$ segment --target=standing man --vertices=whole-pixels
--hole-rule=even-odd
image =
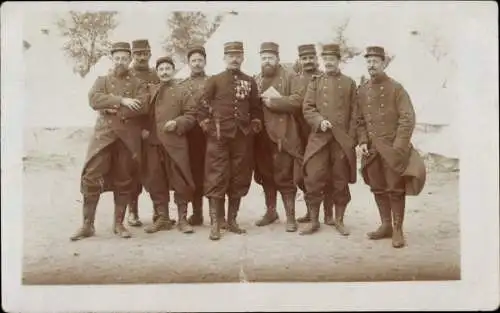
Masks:
[[[150,68],[149,63],[151,56],[151,49],[148,40],[144,39],[139,39],[132,42],[132,51],[133,61],[130,72],[134,76],[140,79],[150,87],[155,84],[159,84],[159,79],[154,69]],[[135,227],[139,227],[143,225],[139,217],[138,200],[139,196],[142,191],[142,184],[141,184],[143,168],[142,168],[136,180],[136,191],[132,196],[131,201],[128,206],[128,225]],[[151,126],[154,118],[153,113],[154,108],[148,116],[144,116],[143,125],[142,137],[144,141],[144,145],[143,149],[144,159],[147,160],[146,154],[150,145],[155,146],[160,145],[160,144],[155,134],[151,134]],[[153,222],[158,216],[158,210],[153,200],[153,210],[154,208]],[[147,166],[147,162],[143,165]]]
[[[263,186],[266,202],[266,212],[262,218],[256,222],[256,226],[266,226],[279,219],[276,209],[276,195],[278,190],[281,194],[286,214],[286,232],[294,232],[298,229],[295,217],[295,201],[297,190],[297,185],[301,183],[302,177],[301,173],[303,153],[299,126],[296,120],[297,111],[301,111],[301,95],[294,94],[293,85],[294,75],[287,72],[279,63],[279,45],[273,42],[263,42],[260,51],[262,66],[261,73],[256,77],[257,85],[261,93],[272,87],[280,94],[272,97],[262,96],[264,124],[263,130],[255,136],[254,156],[255,166],[255,180]]]
[[[134,175],[141,163],[141,125],[140,116],[146,115],[148,111],[148,94],[146,86],[138,78],[131,76],[128,66],[131,60],[131,51],[130,44],[126,42],[116,42],[110,50],[114,68],[105,76],[101,76],[97,78],[89,93],[89,103],[92,108],[100,113],[96,123],[94,134],[90,142],[81,177],[81,191],[83,195],[83,226],[71,237],[73,241],[93,236],[95,232],[94,223],[96,210],[101,193],[113,190],[115,207],[113,229],[114,233],[124,238],[128,238],[132,236],[123,225],[126,207],[130,200],[134,185]]]
[[[301,71],[296,77],[296,84],[301,92],[302,97],[301,102],[302,104],[308,86],[314,76],[318,76],[322,74],[319,67],[317,52],[314,44],[305,44],[298,47],[299,60]],[[323,203],[324,209],[324,224],[333,225],[333,196],[331,193],[331,188],[326,188],[325,193],[325,198]],[[309,135],[311,131],[310,126],[304,118],[302,110],[297,113],[297,121],[299,122],[301,137],[304,151],[309,139]],[[302,223],[307,223],[311,221],[309,211],[305,215],[305,216],[297,218],[297,222]]]
[[[411,139],[415,124],[415,113],[410,97],[402,85],[385,74],[385,51],[383,47],[373,46],[367,48],[365,56],[370,78],[358,91],[359,114],[358,139],[363,156],[361,172],[365,181],[370,187],[378,207],[382,223],[378,229],[367,234],[370,239],[374,240],[392,237],[392,246],[399,249],[404,246],[405,242],[402,230],[405,210],[405,195],[419,195],[425,183],[425,166],[422,160],[411,144]]]
[[[247,232],[237,224],[236,220],[240,205],[241,198],[247,194],[251,183],[252,175],[252,153],[253,137],[252,132],[258,133],[262,127],[262,111],[260,105],[260,100],[255,80],[240,70],[244,58],[243,42],[229,42],[224,45],[224,60],[227,66],[226,70],[209,78],[205,85],[198,118],[201,127],[207,135],[207,147],[205,165],[204,194],[209,200],[209,206],[211,225],[210,240],[220,240],[220,227],[218,212],[224,209],[224,199],[227,194],[229,199],[227,228],[230,232],[241,234]]]
[[[174,191],[174,200],[178,209],[178,229],[184,233],[193,233],[193,229],[187,221],[187,203],[192,200],[194,185],[190,168],[187,134],[196,123],[196,108],[183,97],[182,87],[173,80],[176,65],[170,57],[162,57],[157,60],[156,68],[162,82],[153,89],[153,99],[155,123],[153,127],[161,146],[155,147],[156,151],[151,150],[148,156],[155,161],[150,163],[152,167],[148,172],[148,182],[146,186],[152,189],[152,194],[164,194],[163,203],[168,204],[170,186]],[[153,233],[163,229],[169,229],[170,223],[168,215],[168,205],[163,205],[159,217],[152,226],[144,230],[149,233]]]
[[[189,149],[189,155],[190,165],[195,185],[195,189],[192,202],[192,207],[193,211],[188,220],[189,224],[193,226],[198,226],[203,224],[203,194],[204,168],[206,149],[206,138],[200,126],[196,123],[192,129],[187,134]],[[206,54],[205,49],[201,46],[195,46],[190,49],[187,54],[188,63],[190,70],[190,77],[185,80],[181,83],[184,91],[184,97],[188,98],[197,108],[200,104],[200,100],[203,92],[203,88],[208,78],[204,70],[206,63]]]
[[[324,198],[325,189],[332,195],[335,208],[335,219],[333,223],[337,230],[346,237],[349,233],[343,222],[344,214],[351,197],[348,184],[356,182],[356,158],[355,149],[357,113],[356,108],[356,85],[353,79],[342,74],[338,68],[341,58],[340,49],[337,44],[328,44],[323,47],[322,56],[325,66],[325,73],[312,79],[308,87],[303,105],[303,113],[305,119],[311,127],[311,132],[304,156],[304,164],[306,195],[306,202],[311,221],[301,233],[302,235],[311,234],[318,230],[320,226],[318,218],[320,205]],[[333,190],[327,190],[331,186]]]

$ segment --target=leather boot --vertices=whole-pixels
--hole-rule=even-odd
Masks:
[[[191,233],[195,232],[194,231],[190,224],[188,223],[187,218],[187,202],[182,201],[178,201],[180,202],[177,202],[178,214],[178,223],[177,228],[178,226],[179,231],[186,234]]]
[[[345,236],[349,236],[350,232],[349,231],[345,226],[343,220],[346,209],[346,205],[335,204],[335,216],[334,225],[337,230],[341,235]]]
[[[391,207],[393,215],[393,222],[394,222],[392,238],[392,246],[395,248],[401,248],[405,246],[405,240],[403,232],[403,226],[405,210],[405,196],[403,195],[391,196]]]
[[[70,238],[71,241],[75,241],[89,237],[94,236],[95,232],[94,224],[96,209],[98,204],[99,198],[92,197],[84,197],[83,202],[83,224],[81,228],[73,235]]]
[[[224,199],[220,199],[220,204],[218,208],[217,214],[219,221],[219,225],[220,229],[225,230],[229,229],[228,228],[228,225],[226,220],[225,203],[225,197]]]
[[[241,198],[231,198],[229,199],[228,210],[228,231],[238,234],[242,234],[247,233],[245,229],[240,228],[236,221],[238,212],[239,210]]]
[[[300,231],[300,235],[309,235],[314,233],[318,231],[320,227],[319,216],[319,211],[320,203],[314,203],[316,204],[308,203],[307,205],[311,220],[306,226],[303,230]]]
[[[132,199],[128,205],[128,216],[127,221],[129,226],[134,227],[139,227],[143,225],[139,217],[138,210],[138,196],[133,195]]]
[[[296,232],[297,230],[297,224],[295,216],[295,203],[296,195],[294,194],[282,194],[282,199],[284,206],[286,214],[286,229],[285,227],[286,232]]]
[[[209,198],[209,211],[211,226],[209,238],[211,240],[218,240],[221,238],[219,220],[220,222],[219,215],[220,207],[225,205],[224,204],[223,199]]]
[[[306,206],[307,210],[305,215],[301,217],[297,218],[297,222],[300,223],[309,223],[311,220],[310,212],[309,210],[309,206],[307,204],[307,200],[306,195],[304,192],[304,197],[306,201]]]
[[[196,196],[193,198],[192,205],[193,213],[188,219],[188,223],[192,226],[199,226],[203,224],[203,210],[202,212],[203,197],[201,196]]]
[[[393,233],[391,211],[391,206],[389,198],[387,194],[375,194],[374,196],[376,201],[381,219],[382,224],[378,228],[378,229],[372,232],[366,233],[370,240],[378,240],[386,238],[391,238]]]
[[[168,204],[164,204],[166,205],[161,205],[156,208],[155,214],[157,214],[156,218],[154,218],[154,223],[144,228],[145,233],[155,233],[159,231],[166,230],[170,230],[173,228],[174,224],[169,217],[169,211]]]
[[[335,226],[335,221],[333,217],[333,211],[334,203],[333,194],[329,193],[325,195],[323,203],[324,217],[324,224],[328,225]]]
[[[125,203],[121,203],[120,201],[115,200],[114,220],[113,231],[114,233],[123,238],[131,238],[132,236],[130,232],[124,227],[123,223],[127,206],[125,201]]]
[[[260,227],[269,225],[280,219],[276,210],[277,202],[277,191],[273,188],[264,188],[265,199],[266,211],[264,215],[260,219],[255,222],[255,225]]]

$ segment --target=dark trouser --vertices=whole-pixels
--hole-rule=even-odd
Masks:
[[[246,135],[239,130],[233,138],[222,137],[218,139],[214,136],[207,136],[207,146],[205,164],[204,195],[209,198],[224,199],[226,194],[231,198],[241,198],[247,194],[251,183],[252,175],[252,135]]]
[[[305,170],[305,183],[306,191],[305,198],[308,203],[319,205],[324,199],[326,189],[331,183],[333,200],[336,205],[345,206],[350,202],[351,198],[348,184],[350,168],[347,158],[341,147],[335,139],[326,145],[319,151],[307,162]]]
[[[296,194],[297,190],[297,187],[294,180],[294,168],[295,160],[293,156],[288,153],[284,151],[279,151],[277,145],[273,143],[272,157],[273,155],[273,175],[275,188],[282,194],[288,195],[291,194]]]
[[[390,168],[378,153],[374,158],[367,166],[367,174],[370,182],[370,186],[371,190],[375,196],[385,194],[392,198],[399,199],[405,196],[405,182],[403,177],[399,174]]]
[[[118,139],[92,158],[87,164],[82,175],[82,192],[85,197],[97,198],[103,192],[104,186],[104,176],[111,177],[111,181],[115,195],[115,199],[118,198],[122,201],[126,198],[128,202],[133,189],[133,182],[134,174],[138,165],[133,159],[130,151],[122,141]]]
[[[201,214],[202,200],[203,202],[203,193],[204,177],[205,165],[206,143],[206,139],[205,135],[199,126],[195,126],[188,135],[189,150],[190,162],[191,169],[195,186],[193,197],[193,211],[199,210],[200,212],[192,212],[194,213]]]

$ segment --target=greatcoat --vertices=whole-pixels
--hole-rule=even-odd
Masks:
[[[404,177],[405,183],[406,195],[418,195],[423,188],[426,178],[426,171],[424,162],[411,143],[411,138],[415,125],[415,112],[410,98],[407,92],[399,82],[384,74],[376,79],[371,79],[359,88],[358,93],[359,117],[358,124],[358,140],[360,144],[367,143],[370,149],[379,154],[389,167]],[[370,185],[367,173],[367,169],[376,154],[372,153],[372,157],[363,158],[361,172],[365,183]]]

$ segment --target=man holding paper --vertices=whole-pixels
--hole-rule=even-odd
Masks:
[[[262,63],[262,72],[255,78],[260,91],[264,117],[264,127],[262,132],[256,135],[254,143],[255,167],[254,177],[256,182],[263,186],[266,198],[266,212],[262,218],[256,222],[256,226],[266,226],[279,219],[276,209],[277,190],[281,194],[286,214],[286,232],[297,232],[297,223],[295,217],[295,199],[297,191],[297,185],[302,185],[301,169],[302,165],[303,151],[300,134],[300,129],[295,116],[301,109],[301,98],[294,86],[294,75],[286,71],[279,63],[279,45],[273,42],[263,42],[260,51]]]
[[[324,198],[324,191],[331,177],[333,197],[335,208],[335,219],[332,223],[342,235],[350,235],[343,223],[344,214],[351,197],[348,184],[356,182],[356,156],[355,151],[356,141],[356,123],[357,119],[356,104],[356,84],[351,78],[342,74],[338,68],[341,56],[339,47],[336,43],[323,46],[322,56],[325,66],[325,74],[314,77],[308,87],[303,104],[303,116],[311,127],[311,132],[304,156],[304,168],[306,192],[305,198],[310,214],[311,221],[301,233],[303,235],[312,234],[320,228],[318,217],[320,205]]]

